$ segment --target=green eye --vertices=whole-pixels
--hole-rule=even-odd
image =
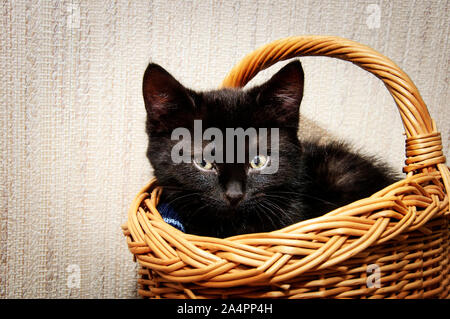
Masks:
[[[201,169],[205,170],[209,170],[213,169],[213,167],[212,163],[209,162],[204,159],[200,160],[202,161],[194,161],[196,165],[197,166]]]
[[[265,165],[267,162],[267,157],[263,155],[258,155],[260,156],[255,156],[250,163],[250,166],[254,169],[262,169]]]

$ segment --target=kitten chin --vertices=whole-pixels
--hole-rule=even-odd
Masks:
[[[288,64],[262,85],[249,89],[225,89],[203,92],[196,92],[186,88],[158,65],[150,64],[144,75],[143,92],[147,113],[147,131],[149,138],[147,154],[159,184],[164,189],[160,200],[177,211],[187,233],[219,237],[225,237],[247,233],[272,231],[306,219],[316,217],[354,201],[367,197],[398,179],[387,165],[373,157],[363,155],[341,142],[321,144],[315,141],[298,141],[299,106],[303,97],[304,76],[300,62],[295,61]],[[228,128],[277,128],[279,132],[278,170],[271,174],[261,174],[249,158],[243,163],[204,163],[175,163],[170,156],[175,142],[170,138],[174,128],[183,127],[192,133],[194,120],[202,120],[203,131],[209,128],[217,128],[224,131]],[[264,158],[258,154],[258,164]]]

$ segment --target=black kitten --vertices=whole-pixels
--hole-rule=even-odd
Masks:
[[[188,233],[219,237],[224,237],[246,233],[272,231],[306,219],[316,217],[353,201],[367,197],[394,182],[396,178],[389,168],[375,159],[353,153],[343,142],[324,145],[309,141],[301,142],[298,138],[299,106],[303,96],[304,76],[300,61],[295,61],[288,64],[264,84],[247,90],[237,89],[223,89],[206,92],[195,92],[183,86],[159,65],[150,64],[145,73],[143,83],[143,92],[147,113],[147,132],[149,136],[148,156],[159,184],[164,187],[161,201],[169,204],[177,211]],[[188,163],[175,163],[170,154],[178,141],[170,139],[174,128],[183,127],[193,133],[195,120],[201,120],[203,131],[213,126],[225,132],[226,128],[279,128],[279,150],[269,149],[266,155],[246,156],[243,163],[228,163],[210,162],[201,158]],[[274,161],[275,155],[278,162],[278,170],[271,174],[263,173],[270,161]],[[246,151],[251,143],[249,139],[246,143]]]

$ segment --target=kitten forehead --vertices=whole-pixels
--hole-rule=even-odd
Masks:
[[[225,88],[227,89],[222,89],[205,92],[201,94],[202,101],[201,101],[204,107],[206,106],[209,108],[204,111],[213,112],[217,112],[230,111],[234,112],[239,110],[242,105],[244,105],[256,102],[254,97],[251,96],[246,90],[240,89],[233,89]]]

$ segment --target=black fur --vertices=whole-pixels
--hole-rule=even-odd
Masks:
[[[319,216],[338,207],[368,196],[395,181],[396,177],[388,167],[375,159],[355,153],[342,142],[323,145],[310,141],[299,141],[297,134],[298,130],[299,108],[303,93],[303,72],[300,62],[296,61],[288,64],[263,85],[248,90],[234,89],[224,89],[205,92],[195,92],[184,87],[162,68],[155,64],[149,64],[144,76],[143,93],[148,115],[147,120],[147,132],[149,136],[148,156],[160,185],[164,187],[162,201],[169,203],[179,214],[188,233],[219,237],[224,237],[246,233],[272,231],[302,220]],[[280,132],[279,169],[275,174],[266,174],[249,173],[249,158],[243,164],[217,164],[215,173],[203,172],[190,163],[174,164],[170,156],[172,147],[177,141],[171,141],[171,132],[176,126],[192,129],[193,119],[201,119],[204,131],[207,127],[228,128],[267,128],[278,127]],[[243,198],[238,205],[232,205],[225,195],[236,182],[242,187]]]

